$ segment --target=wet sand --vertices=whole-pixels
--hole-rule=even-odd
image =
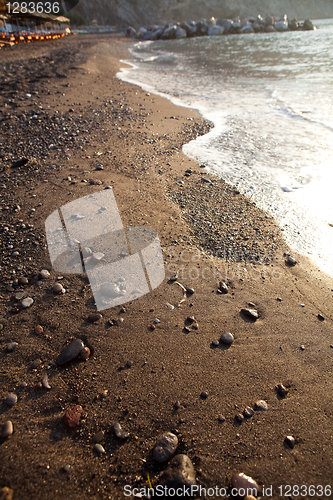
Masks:
[[[279,485],[332,485],[333,472],[332,432],[333,280],[325,276],[308,260],[289,251],[275,222],[226,183],[205,173],[205,169],[182,154],[182,145],[212,127],[193,110],[176,107],[166,100],[116,79],[121,59],[127,59],[127,40],[103,35],[73,37],[38,45],[15,47],[1,51],[1,132],[2,154],[0,166],[1,232],[1,306],[0,357],[1,361],[0,424],[11,421],[15,432],[0,442],[0,486],[13,489],[13,499],[124,499],[124,486],[148,488],[148,477],[154,487],[167,464],[159,465],[152,458],[153,445],[160,435],[171,430],[179,439],[177,453],[187,454],[195,467],[197,484],[207,487],[229,488],[232,474],[244,472],[265,487],[273,486],[273,498],[281,498]],[[149,294],[127,304],[103,311],[100,321],[91,324],[86,318],[96,310],[87,275],[62,274],[52,269],[45,241],[45,219],[65,203],[108,187],[113,188],[123,225],[146,225],[158,231],[165,264],[165,281]],[[74,338],[80,338],[92,351],[87,361],[76,360],[61,368],[54,363],[61,351]],[[71,431],[63,423],[64,412],[74,405],[81,405],[83,410],[79,425]],[[256,411],[253,417],[237,423],[235,416],[259,400],[267,401],[268,411]],[[211,344],[227,331],[236,338],[229,349]],[[105,433],[101,443],[106,453],[95,452],[93,437],[99,430]],[[124,441],[118,439],[111,428],[117,421],[130,436]],[[181,287],[168,279],[178,270],[178,282],[195,291],[184,299]],[[25,310],[15,295],[20,290],[35,303]],[[245,308],[257,309],[259,317],[254,323],[240,311]],[[298,260],[295,267],[286,266],[284,252],[289,252]],[[61,282],[67,292],[56,296],[51,290],[56,281]],[[289,394],[281,399],[274,388],[280,383],[285,385]],[[9,393],[15,393],[19,400],[11,408],[4,402]],[[286,435],[294,436],[297,442],[292,450],[284,445]],[[194,316],[199,328],[185,328],[187,316]],[[217,293],[220,280],[228,284],[228,294]],[[39,386],[46,372],[51,390]],[[13,162],[26,157],[27,165],[12,167]],[[42,268],[50,271],[48,279],[38,279]],[[101,185],[91,185],[90,180],[101,180]],[[41,334],[34,331],[37,325],[43,326]],[[9,353],[9,343],[19,344]],[[155,330],[149,327],[158,318]]]

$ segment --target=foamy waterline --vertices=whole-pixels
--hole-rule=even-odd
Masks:
[[[140,60],[136,63],[132,61],[124,61],[130,68],[123,68],[117,76],[122,80],[139,86],[146,91],[166,98],[176,105],[197,110],[206,119],[212,122],[214,126],[209,133],[183,146],[183,152],[198,163],[204,163],[210,173],[216,174],[230,184],[237,186],[241,193],[248,197],[267,213],[275,218],[278,224],[284,231],[286,242],[294,250],[311,258],[325,273],[333,275],[333,227],[333,209],[328,202],[331,196],[329,186],[332,186],[333,176],[327,157],[327,138],[331,131],[329,125],[312,119],[305,111],[294,109],[290,103],[286,103],[276,91],[261,97],[251,95],[250,101],[239,102],[239,108],[232,104],[234,95],[227,87],[218,95],[207,95],[191,92],[190,85],[181,87],[183,92],[168,88],[167,80],[149,78],[149,84],[143,76]],[[241,161],[233,151],[227,150],[220,143],[224,136],[230,129],[230,120],[245,120],[253,117],[257,135],[262,134],[260,127],[264,128],[263,118],[269,123],[272,118],[282,120],[280,135],[284,133],[284,127],[288,135],[288,128],[299,128],[300,134],[295,133],[295,137],[306,137],[307,127],[311,127],[311,133],[318,133],[319,140],[323,143],[322,151],[317,147],[316,154],[317,165],[312,165],[311,158],[306,158],[306,151],[295,158],[288,167],[284,162],[288,155],[280,155],[275,151],[272,159],[267,156],[257,170]],[[153,42],[143,42],[141,49],[149,46]],[[145,60],[151,62],[157,58],[152,56]],[[245,136],[247,149],[250,141]],[[245,138],[239,135],[240,143]]]

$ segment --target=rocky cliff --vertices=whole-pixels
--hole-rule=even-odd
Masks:
[[[295,17],[301,20],[307,18],[317,19],[324,18],[333,18],[333,0],[80,0],[75,11],[81,14],[90,22],[95,18],[99,24],[107,24],[121,26],[131,25],[136,26],[159,23],[167,23],[171,21],[196,20],[213,16],[222,18],[239,16],[244,17],[260,14],[264,16],[269,15],[279,16],[286,13],[290,19]]]

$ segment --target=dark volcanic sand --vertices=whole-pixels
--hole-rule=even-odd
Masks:
[[[186,453],[194,464],[199,485],[229,488],[232,474],[241,471],[253,477],[260,485],[273,486],[274,498],[279,498],[279,485],[331,485],[333,477],[332,394],[332,279],[323,278],[316,267],[298,255],[296,267],[286,267],[282,253],[287,250],[278,227],[257,208],[218,178],[209,177],[213,184],[201,180],[205,170],[182,154],[181,145],[211,128],[192,110],[179,108],[115,77],[120,58],[127,58],[126,41],[110,36],[76,36],[42,44],[19,46],[1,50],[1,153],[0,162],[1,252],[0,411],[0,424],[11,420],[15,433],[0,442],[0,486],[13,489],[13,499],[124,499],[124,485],[148,488],[148,474],[153,486],[166,465],[160,465],[152,459],[152,447],[162,433],[170,431],[178,435],[179,443],[176,453]],[[166,278],[156,290],[130,303],[104,311],[96,324],[86,320],[96,309],[86,275],[64,275],[52,270],[45,241],[45,221],[49,214],[67,202],[100,190],[112,185],[124,225],[146,225],[157,229],[164,254]],[[53,363],[72,338],[80,338],[92,353],[86,362],[77,360],[62,368]],[[83,407],[80,424],[72,431],[63,424],[64,412],[74,405]],[[269,408],[238,424],[234,417],[262,398]],[[183,296],[180,286],[167,280],[178,270],[181,283],[196,291],[177,307]],[[227,331],[236,338],[228,350],[210,345]],[[92,436],[104,430],[104,455],[96,453]],[[35,303],[24,311],[14,296],[20,290]],[[119,440],[111,429],[117,421],[130,436],[126,441]],[[240,310],[253,307],[259,311],[259,319],[253,323]],[[182,330],[189,314],[198,321],[198,329]],[[55,296],[51,287],[60,280],[67,293]],[[11,408],[4,402],[9,393],[16,393],[19,401]],[[279,382],[289,389],[284,400],[274,390]],[[295,436],[296,444],[292,451],[283,444],[287,435]],[[228,283],[228,294],[217,294],[219,280]],[[38,386],[46,372],[51,389]],[[52,275],[42,281],[37,274],[47,268]],[[28,158],[26,165],[12,168],[13,161]],[[11,353],[6,350],[11,341],[19,344]],[[89,179],[100,179],[103,185],[90,185]],[[156,317],[160,320],[155,330],[149,328]],[[24,277],[28,279],[27,285],[14,281]],[[43,333],[35,333],[35,326],[42,325]],[[119,326],[109,324],[120,318]],[[172,311],[165,303],[176,305]],[[183,176],[190,167],[190,177]],[[199,397],[204,390],[208,398]]]

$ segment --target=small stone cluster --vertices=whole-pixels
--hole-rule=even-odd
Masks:
[[[202,19],[198,21],[177,22],[173,22],[165,26],[154,25],[147,27],[141,27],[137,30],[131,26],[127,27],[126,35],[132,39],[149,40],[156,40],[179,39],[188,37],[209,36],[214,36],[234,34],[269,33],[274,32],[297,31],[308,31],[316,29],[312,21],[308,19],[303,22],[299,22],[295,19],[289,21],[287,15],[283,15],[278,18],[271,16],[264,18],[260,15],[256,17],[251,17],[241,20],[239,17],[234,19],[215,19],[213,16],[210,20]]]

